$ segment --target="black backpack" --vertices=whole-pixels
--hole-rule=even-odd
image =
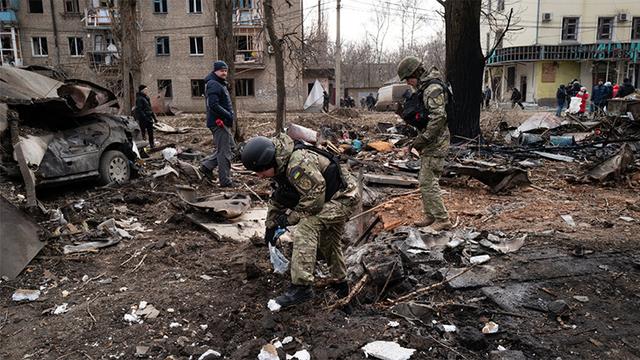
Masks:
[[[445,108],[448,120],[453,108],[453,94],[450,85],[438,79],[432,79],[421,85],[420,86],[417,91],[406,97],[401,116],[405,122],[421,131],[425,129],[428,123],[428,110],[425,105],[423,99],[424,90],[430,85],[434,83],[441,85],[446,95],[446,104]]]

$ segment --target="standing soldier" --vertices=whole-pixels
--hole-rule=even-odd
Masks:
[[[207,126],[210,130],[213,136],[213,141],[216,148],[214,152],[203,160],[200,169],[207,178],[213,179],[212,169],[218,167],[218,179],[220,187],[229,187],[233,186],[230,174],[233,149],[235,145],[231,131],[234,119],[234,113],[226,79],[228,75],[228,65],[223,61],[215,61],[213,70],[205,79],[206,111]]]
[[[153,128],[153,124],[158,122],[156,116],[153,112],[149,97],[147,93],[148,89],[146,85],[140,85],[138,93],[136,95],[136,106],[134,112],[134,116],[138,122],[141,129],[141,134],[144,141],[145,137],[145,134],[148,134],[149,140],[149,146],[154,149],[155,147]]]
[[[447,115],[445,107],[448,100],[448,88],[441,79],[441,72],[434,66],[427,72],[422,63],[417,57],[407,56],[399,63],[397,72],[400,79],[417,90],[405,103],[405,112],[410,110],[406,107],[413,98],[419,103],[414,107],[419,110],[403,117],[407,121],[418,128],[419,133],[411,146],[420,153],[421,165],[419,179],[425,217],[414,224],[419,227],[430,226],[437,231],[446,230],[452,227],[447,210],[443,202],[439,185],[439,179],[442,173],[444,165],[444,159],[448,152],[450,137],[447,121]],[[416,123],[415,119],[422,119],[422,123]]]
[[[346,267],[341,244],[345,225],[359,200],[356,181],[338,162],[333,155],[320,149],[295,142],[287,135],[281,133],[278,137],[271,139],[259,136],[251,139],[247,142],[241,154],[242,162],[246,168],[255,172],[259,178],[270,178],[274,180],[275,189],[271,196],[266,223],[265,242],[275,245],[274,236],[278,228],[283,229],[291,225],[297,225],[293,238],[293,252],[291,264],[291,286],[280,296],[274,300],[281,306],[288,307],[308,300],[313,297],[313,284],[317,250],[319,249],[327,260],[333,277],[338,281],[334,287],[339,298],[348,295],[349,289],[346,279]]]
[[[323,111],[326,113],[328,113],[329,109],[329,105],[330,99],[329,95],[326,90],[323,90]]]

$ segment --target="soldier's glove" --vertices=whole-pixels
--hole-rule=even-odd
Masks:
[[[288,215],[283,213],[281,213],[277,215],[276,216],[274,220],[274,221],[277,226],[284,229],[285,228],[289,225],[289,222]]]
[[[224,126],[224,121],[223,123],[222,119],[217,119],[216,118],[215,123],[218,127],[223,128]]]
[[[277,245],[276,244],[275,234],[276,232],[276,228],[266,228],[264,237],[265,245],[269,246],[270,243],[273,246]]]

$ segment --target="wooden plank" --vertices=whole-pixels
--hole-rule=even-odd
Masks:
[[[419,183],[417,179],[412,177],[404,176],[387,175],[373,174],[364,174],[363,177],[365,182],[373,184],[405,186],[410,187],[417,186]]]

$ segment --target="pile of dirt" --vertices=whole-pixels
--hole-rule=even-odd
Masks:
[[[360,116],[359,112],[356,109],[352,108],[337,108],[330,112],[331,115],[340,117],[351,118],[359,118]]]

